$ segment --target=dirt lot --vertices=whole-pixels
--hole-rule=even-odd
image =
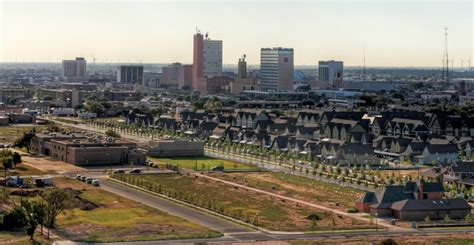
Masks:
[[[23,163],[22,164],[30,166],[44,172],[62,174],[70,172],[81,172],[85,170],[85,169],[77,166],[60,161],[49,159],[43,156],[32,155],[19,151],[22,155],[22,159]]]
[[[358,190],[333,184],[326,183],[319,181],[283,173],[263,172],[258,173],[236,173],[212,174],[210,176],[255,188],[286,196],[291,197],[310,202],[313,202],[328,207],[343,211],[347,211],[348,208],[353,207],[356,200],[363,195],[363,192]]]
[[[260,226],[266,229],[278,231],[312,231],[334,229],[361,229],[375,227],[369,223],[316,208],[302,205],[266,195],[262,195],[242,188],[239,188],[217,181],[210,180],[202,177],[172,174],[149,174],[137,176],[125,176],[129,182],[148,187],[156,191],[175,198],[184,200],[191,203],[235,218],[253,224]],[[316,214],[318,220],[312,222],[309,217]]]

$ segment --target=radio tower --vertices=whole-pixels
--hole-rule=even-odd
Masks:
[[[443,64],[442,77],[442,81],[448,84],[449,84],[449,65],[448,46],[448,34],[447,30],[448,30],[445,26],[445,45],[443,57]]]

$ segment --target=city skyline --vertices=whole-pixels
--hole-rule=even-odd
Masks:
[[[348,67],[363,65],[364,47],[367,66],[422,67],[440,67],[444,46],[444,27],[448,27],[449,37],[449,52],[455,67],[460,67],[463,59],[464,67],[473,62],[472,31],[473,5],[470,1],[443,2],[421,1],[409,3],[396,1],[387,3],[343,1],[333,3],[321,2],[298,2],[294,3],[279,1],[269,6],[267,1],[253,2],[239,2],[227,1],[222,3],[212,2],[166,2],[162,1],[135,3],[118,1],[100,2],[89,1],[85,3],[71,2],[1,2],[0,62],[55,62],[81,56],[92,62],[94,57],[98,63],[112,62],[117,63],[168,63],[177,62],[192,64],[193,35],[197,26],[203,33],[209,32],[211,39],[223,40],[223,64],[236,64],[241,55],[246,53],[248,65],[259,65],[260,48],[285,47],[294,49],[295,66],[316,65],[319,60],[342,60]],[[222,16],[224,21],[215,21]]]

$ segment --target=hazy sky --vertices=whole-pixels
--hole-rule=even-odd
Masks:
[[[224,64],[236,63],[241,54],[246,54],[249,64],[259,64],[260,48],[277,46],[295,48],[295,65],[316,65],[318,60],[335,59],[344,61],[347,66],[357,66],[363,63],[364,42],[366,47],[366,66],[439,66],[442,58],[444,41],[444,26],[449,28],[449,54],[455,61],[455,66],[460,66],[463,59],[466,67],[468,59],[474,58],[473,1],[384,1],[380,0],[352,1],[344,0],[330,1],[274,1],[264,0],[242,1],[142,1],[138,2],[126,1],[1,1],[0,61],[5,62],[17,61],[54,62],[83,55],[91,63],[94,56],[97,62],[192,63],[192,36],[197,26],[203,32],[209,32],[210,38],[223,40]]]

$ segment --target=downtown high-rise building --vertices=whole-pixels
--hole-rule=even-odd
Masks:
[[[260,86],[263,91],[293,91],[294,57],[294,52],[292,48],[284,48],[279,47],[275,48],[261,48],[260,69]]]
[[[192,86],[192,65],[181,65],[178,76],[178,88],[182,89],[183,88],[190,89]]]
[[[341,61],[337,61],[332,60],[328,61],[319,61],[319,67],[318,71],[319,75],[319,81],[322,81],[331,83],[334,88],[342,88],[343,86],[343,62]]]
[[[87,64],[86,60],[82,57],[76,57],[76,59],[74,60],[63,60],[62,63],[62,74],[61,74],[64,81],[69,82],[82,82],[86,80],[87,75],[86,70]]]
[[[245,59],[246,57],[246,55],[243,55],[238,61],[238,67],[237,78],[246,78],[247,76],[247,63]]]
[[[174,63],[162,68],[162,75],[160,81],[160,85],[165,86],[177,87],[178,86],[178,82],[179,72],[182,65],[181,63]]]
[[[207,79],[222,76],[222,47],[223,45],[221,40],[211,40],[206,33],[204,37],[199,31],[194,35],[193,44],[193,75],[192,84],[193,90],[196,90],[205,93],[207,92]]]
[[[120,83],[126,84],[143,85],[144,83],[144,75],[143,77],[144,67],[141,65],[122,65],[117,68],[117,82]]]

